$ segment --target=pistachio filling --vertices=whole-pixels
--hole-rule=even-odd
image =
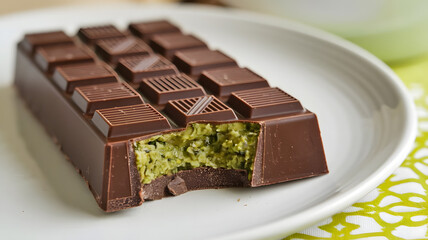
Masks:
[[[155,136],[141,141],[135,142],[134,147],[137,167],[143,184],[148,184],[153,180],[161,176],[174,174],[181,170],[188,170],[200,167],[207,167],[231,169],[240,169],[247,170],[249,179],[251,180],[252,172],[258,137],[260,132],[260,125],[256,123],[240,122],[221,124],[199,123],[189,124],[185,130],[178,132],[174,132]]]

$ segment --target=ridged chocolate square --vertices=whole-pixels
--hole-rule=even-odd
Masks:
[[[92,121],[103,134],[108,138],[114,138],[136,136],[160,131],[170,129],[171,127],[167,119],[149,104],[137,104],[139,105],[134,105],[102,109],[96,111],[92,119]]]
[[[120,59],[116,69],[126,80],[130,82],[137,83],[141,82],[143,78],[148,78],[161,76],[166,75],[178,74],[179,73],[175,66],[169,61],[163,57],[159,55],[155,54],[151,54],[147,56],[139,56],[122,58]]]
[[[84,113],[89,115],[93,114],[96,110],[115,107],[130,105],[140,104],[144,103],[140,95],[130,86],[126,83],[121,83],[118,82],[114,83],[110,83],[77,87],[73,93],[72,98],[74,102]]]
[[[117,64],[120,58],[139,55],[149,55],[152,51],[149,46],[140,40],[136,38],[129,36],[131,37],[121,38],[106,39],[97,41],[96,46],[96,52],[100,55],[103,60],[112,64]]]
[[[192,35],[187,35],[179,33],[173,33],[171,34],[161,34],[153,36],[150,42],[150,46],[155,52],[159,53],[164,56],[168,59],[171,59],[174,55],[176,51],[189,49],[206,48],[208,47],[204,42]]]
[[[203,120],[217,121],[218,120],[226,121],[229,120],[236,120],[237,118],[235,114],[232,109],[227,106],[215,97],[213,96],[201,96],[203,97],[189,98],[169,101],[166,106],[164,111],[167,113],[170,118],[180,126],[184,127],[188,123],[192,121]]]
[[[73,44],[73,42],[72,38],[67,35],[62,31],[53,31],[49,32],[37,33],[30,34],[26,34],[22,42],[22,46],[23,46],[25,50],[31,53],[34,53],[36,48],[44,46],[62,45]]]
[[[193,97],[205,96],[205,92],[203,88],[189,77],[183,74],[177,75],[170,75],[144,79],[141,83],[140,90],[146,97],[156,104],[166,104],[170,100]]]
[[[129,28],[130,32],[140,38],[144,41],[148,43],[149,43],[150,39],[156,34],[173,33],[177,33],[181,32],[179,28],[168,21],[164,20],[161,20],[157,21],[152,21],[136,23],[130,23]]]
[[[94,62],[93,58],[85,51],[81,48],[75,45],[67,45],[63,46],[53,46],[41,47],[36,50],[35,59],[38,66],[45,72],[52,73],[55,67],[59,66],[72,64]]]
[[[290,95],[278,88],[256,88],[258,89],[253,89],[234,92],[231,95],[228,101],[229,105],[238,112],[242,114],[244,117],[253,119],[256,118],[288,114],[300,112],[304,112],[304,109],[299,101]]]
[[[80,39],[87,44],[92,45],[97,41],[103,39],[125,37],[125,34],[123,33],[114,26],[112,25],[104,25],[102,26],[98,26],[86,27],[80,28],[77,34]]]
[[[221,52],[217,50],[201,49],[195,49],[191,50],[181,51],[177,51],[172,61],[177,67],[181,71],[189,75],[199,75],[202,71],[212,69],[227,67],[237,66],[237,63],[233,59]]]
[[[113,82],[117,82],[118,81],[115,74],[106,66],[93,63],[77,65],[68,66],[64,66],[58,67],[55,71],[53,75],[53,79],[56,84],[63,90],[68,93],[73,92],[74,88],[80,86]]]
[[[246,68],[232,67],[230,68],[225,68],[210,70],[203,71],[199,79],[198,83],[200,84],[212,93],[217,96],[224,97],[229,96],[232,92],[237,91],[249,89],[265,87],[269,87],[268,81]]]

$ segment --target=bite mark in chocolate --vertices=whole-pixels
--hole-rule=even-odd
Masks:
[[[137,168],[140,174],[142,184],[148,184],[160,176],[174,174],[182,170],[188,170],[200,167],[205,167],[246,170],[250,181],[253,176],[254,162],[258,145],[260,140],[261,125],[257,123],[234,121],[236,122],[216,123],[194,123],[190,124],[184,129],[154,136],[146,137],[133,143]]]

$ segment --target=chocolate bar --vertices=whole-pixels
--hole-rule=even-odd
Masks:
[[[271,87],[264,78],[246,68],[240,68],[236,61],[220,51],[208,49],[207,44],[192,35],[184,33],[171,22],[161,21],[130,23],[129,31],[122,31],[111,25],[86,27],[80,29],[75,37],[70,37],[61,31],[27,34],[18,45],[15,79],[15,85],[21,97],[86,181],[101,209],[110,212],[137,206],[145,201],[183,194],[188,191],[211,188],[240,187],[256,187],[316,176],[328,173],[320,132],[316,115],[303,107],[300,101],[278,88]]]

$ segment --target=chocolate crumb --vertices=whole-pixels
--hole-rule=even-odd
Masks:
[[[177,176],[170,182],[169,182],[167,186],[170,193],[176,196],[184,193],[188,191],[187,187],[184,180],[181,178]]]

